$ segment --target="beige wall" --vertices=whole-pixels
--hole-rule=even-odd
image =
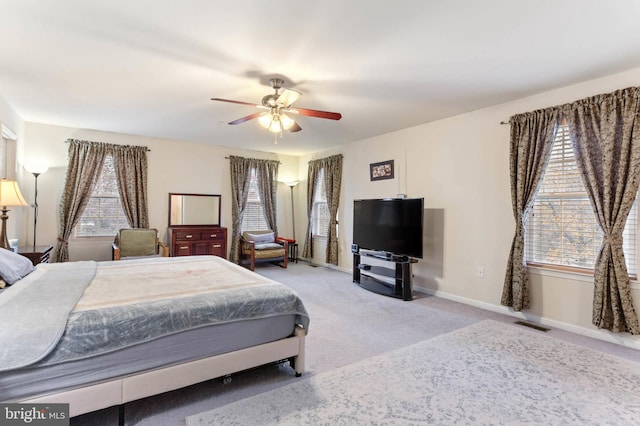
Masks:
[[[415,285],[442,296],[501,312],[508,312],[500,303],[507,258],[515,227],[510,198],[509,173],[509,126],[499,124],[515,114],[574,101],[586,97],[636,85],[640,79],[640,68],[632,71],[584,83],[466,114],[349,144],[341,149],[345,159],[340,218],[343,223],[340,246],[340,266],[346,270],[351,269],[352,216],[353,200],[359,198],[390,197],[402,192],[411,197],[424,197],[427,222],[425,240],[426,257],[414,267]],[[591,277],[534,271],[531,275],[532,307],[524,316],[567,329],[611,341],[622,341],[626,344],[640,348],[640,338],[627,335],[615,335],[598,330],[591,324],[593,281]],[[369,182],[369,163],[395,159],[395,180]],[[633,282],[632,289],[636,310],[640,314],[640,286]],[[477,276],[478,266],[484,267],[484,279]],[[441,223],[443,228],[433,227],[433,223]]]
[[[5,161],[5,176],[0,176],[0,178],[19,179],[19,175],[17,172],[16,158],[18,155],[17,151],[20,147],[18,141],[23,138],[23,134],[24,122],[7,102],[0,96],[0,119],[1,127],[8,129],[18,139],[8,142]],[[28,207],[11,207],[6,224],[7,230],[7,235],[9,239],[15,238],[19,231],[23,227],[24,219],[23,211],[28,209]],[[21,192],[23,192],[22,186],[20,186]]]
[[[222,194],[222,225],[231,228],[231,206],[229,161],[225,157],[236,155],[255,158],[277,159],[281,161],[279,175],[280,181],[297,179],[298,158],[259,152],[246,151],[189,142],[136,136],[25,122],[24,153],[18,160],[18,169],[33,162],[43,162],[51,168],[38,178],[38,197],[39,211],[37,236],[39,244],[55,244],[57,239],[58,219],[58,207],[65,177],[68,145],[64,141],[71,138],[121,144],[149,146],[149,186],[148,190],[150,226],[158,228],[162,239],[166,240],[168,217],[168,192]],[[110,244],[114,238],[73,238],[70,242],[70,260],[107,260],[111,258]],[[278,222],[280,233],[285,236],[291,233],[290,189],[282,182],[278,189],[278,205],[282,212]],[[21,240],[32,242],[33,234],[33,210],[29,209],[24,212],[27,218],[20,233]],[[21,184],[25,196],[29,202],[33,202],[33,176],[25,171]]]
[[[228,163],[223,157],[232,154],[263,158],[278,158],[282,163],[280,177],[281,182],[296,180],[302,181],[294,190],[297,238],[302,246],[306,229],[307,161],[339,153],[345,155],[340,210],[340,269],[351,271],[352,213],[353,199],[391,197],[401,194],[425,198],[425,258],[414,267],[416,287],[456,300],[500,312],[509,313],[500,303],[507,256],[515,228],[510,199],[508,159],[509,151],[509,127],[498,124],[514,114],[573,101],[589,96],[636,85],[640,78],[640,68],[632,71],[591,81],[427,124],[349,144],[343,147],[298,158],[176,141],[132,136],[30,123],[26,123],[22,148],[18,154],[18,166],[43,155],[53,168],[40,178],[40,215],[38,233],[40,243],[55,243],[57,226],[56,211],[63,180],[66,157],[65,139],[69,137],[116,143],[146,145],[150,148],[150,201],[152,226],[165,230],[167,218],[167,193],[172,192],[202,192],[223,194],[223,225],[229,226],[231,220]],[[590,324],[593,283],[590,277],[532,271],[532,309],[523,315],[557,327],[640,348],[640,338],[600,331]],[[72,241],[71,256],[75,260],[87,258],[105,259],[109,257],[108,241],[87,243]],[[290,189],[281,183],[278,197],[281,235],[291,234]],[[395,161],[395,180],[369,182],[369,164],[390,159]],[[28,201],[32,200],[32,176],[23,174],[21,183]],[[32,235],[31,210],[19,233],[22,239]],[[640,313],[640,286],[635,282],[631,288],[637,309]],[[314,261],[323,263],[321,240]],[[476,275],[478,266],[484,267],[484,279]]]

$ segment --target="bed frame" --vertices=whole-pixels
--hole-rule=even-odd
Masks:
[[[305,330],[297,325],[294,334],[290,337],[279,340],[181,364],[134,374],[115,379],[49,394],[28,397],[14,402],[27,403],[70,403],[70,417],[114,406],[120,406],[120,425],[124,424],[124,404],[129,402],[180,388],[274,362],[288,359],[298,378],[303,373],[305,357]]]

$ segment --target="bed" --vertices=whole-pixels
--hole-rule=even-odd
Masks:
[[[123,262],[75,262],[38,265],[11,285],[0,292],[0,401],[30,403],[69,403],[70,415],[75,416],[119,404],[122,420],[124,403],[273,362],[289,360],[298,377],[304,370],[304,345],[310,317],[295,291],[216,256],[142,259]],[[8,251],[0,249],[0,273],[5,280],[7,264]]]

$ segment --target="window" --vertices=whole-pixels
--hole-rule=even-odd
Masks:
[[[543,179],[529,214],[525,247],[525,258],[528,264],[556,267],[563,269],[581,271],[593,270],[602,241],[603,233],[597,221],[577,167],[568,127],[566,124],[561,124],[558,129],[548,164],[544,172]],[[627,220],[623,236],[623,246],[629,275],[636,275],[636,260],[637,198]]]
[[[250,181],[248,199],[246,207],[243,213],[243,219],[241,227],[241,231],[256,230],[260,230],[269,229],[265,219],[262,202],[259,195],[257,175],[255,169],[251,169]]]
[[[330,220],[330,212],[328,206],[326,195],[326,188],[324,176],[324,169],[320,169],[317,176],[312,212],[312,232],[314,237],[327,237]]]
[[[113,159],[112,155],[107,155],[104,162],[103,168],[94,189],[90,199],[78,223],[75,228],[75,236],[80,237],[111,236],[115,236],[120,229],[130,227],[126,217],[123,211],[118,188]]]

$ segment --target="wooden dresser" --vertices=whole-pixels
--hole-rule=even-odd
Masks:
[[[191,226],[173,226],[169,228],[169,236],[170,256],[213,255],[226,258],[227,248],[227,228],[221,227]]]

